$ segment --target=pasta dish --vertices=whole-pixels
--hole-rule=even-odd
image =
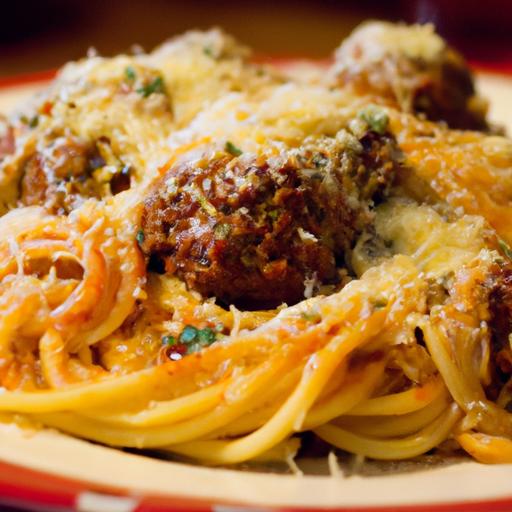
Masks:
[[[429,27],[370,22],[357,29],[336,51],[330,63],[258,63],[244,46],[218,30],[185,33],[150,52],[106,58],[94,55],[64,67],[49,88],[0,122],[0,410],[5,419],[50,428],[110,446],[168,452],[205,463],[229,465],[251,460],[293,460],[307,431],[323,446],[374,459],[405,460],[436,449],[440,453],[463,451],[485,464],[512,461],[512,141],[486,119],[487,103],[476,91],[472,74],[462,57]]]

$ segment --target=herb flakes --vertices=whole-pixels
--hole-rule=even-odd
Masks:
[[[177,342],[176,338],[174,336],[168,335],[166,335],[162,337],[162,344],[165,345],[172,346],[176,344]]]
[[[512,250],[510,246],[502,239],[498,237],[498,244],[501,250],[508,259],[512,261]]]
[[[229,235],[231,231],[231,225],[227,223],[219,223],[215,225],[214,230],[215,239],[220,240],[225,240]]]
[[[230,141],[227,141],[225,145],[225,151],[234,156],[237,157],[243,154],[243,151],[235,145]]]
[[[215,56],[214,52],[212,48],[208,46],[204,46],[206,47],[203,47],[203,54],[211,58],[215,58]]]
[[[135,69],[131,66],[127,66],[125,70],[125,77],[128,82],[134,82],[136,79],[136,73]]]
[[[159,76],[154,79],[153,81],[148,84],[138,88],[136,92],[140,94],[143,98],[147,98],[151,95],[155,93],[165,93],[165,89],[163,79]]]
[[[207,327],[199,329],[191,325],[186,325],[181,333],[179,337],[179,342],[186,346],[186,354],[194,353],[200,351],[201,349],[210,345],[216,341],[217,333],[214,329]]]
[[[31,129],[32,127],[32,129],[37,127],[39,123],[39,116],[35,115],[30,120],[28,124]]]
[[[136,240],[139,245],[142,245],[145,239],[144,231],[141,229],[137,232],[136,236]]]
[[[181,343],[188,344],[196,340],[198,333],[198,329],[195,327],[190,325],[186,325],[181,333],[179,339]]]
[[[358,117],[364,121],[372,131],[382,135],[386,132],[389,122],[389,118],[385,110],[375,105],[369,105],[358,113]]]

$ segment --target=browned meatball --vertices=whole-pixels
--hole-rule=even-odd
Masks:
[[[492,345],[493,359],[496,363],[497,368],[500,374],[507,376],[507,380],[512,374],[512,352],[509,337],[512,333],[512,265],[507,265],[501,269],[490,292],[489,301],[491,316],[489,323],[492,335]]]
[[[485,117],[488,104],[480,97],[476,95],[472,74],[462,56],[452,48],[434,32],[431,26],[408,26],[383,22],[373,22],[362,25],[337,50],[334,68],[336,80],[339,84],[352,87],[359,94],[372,94],[385,98],[406,112],[422,113],[429,119],[435,121],[445,121],[451,128],[484,130],[488,128]]]
[[[227,154],[201,165],[180,165],[169,170],[157,183],[145,202],[142,223],[143,235],[140,240],[144,253],[164,266],[165,272],[182,277],[189,287],[207,296],[215,296],[225,303],[233,303],[246,307],[272,307],[284,302],[291,304],[304,298],[305,280],[314,279],[320,283],[335,283],[338,278],[337,263],[343,263],[344,252],[349,249],[356,235],[369,220],[368,202],[391,181],[394,166],[390,139],[371,132],[359,143],[355,138],[356,148],[341,147],[316,149],[308,148],[293,152],[280,159],[235,157]]]
[[[86,198],[99,198],[108,193],[116,193],[118,188],[125,189],[129,187],[129,176],[121,169],[115,174],[107,174],[110,181],[106,183],[93,175],[94,171],[106,165],[99,152],[96,144],[87,143],[75,137],[69,136],[62,136],[53,140],[43,149],[34,153],[24,162],[24,170],[21,182],[20,202],[24,205],[43,205],[51,212],[61,214],[68,213],[80,205]]]

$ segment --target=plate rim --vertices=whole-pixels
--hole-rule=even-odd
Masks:
[[[82,505],[86,496],[89,506],[95,498],[99,502],[108,499],[111,506],[118,500],[119,509],[128,512],[162,512],[171,510],[189,512],[223,512],[260,511],[264,510],[278,512],[322,512],[328,510],[332,512],[482,512],[486,511],[501,512],[509,512],[512,508],[512,496],[497,499],[459,501],[451,503],[439,502],[406,505],[319,507],[279,507],[255,505],[244,503],[214,502],[210,500],[202,500],[184,496],[163,496],[134,493],[126,489],[95,485],[81,480],[77,480],[0,461],[0,504],[25,508],[36,511],[41,510],[86,512]],[[37,485],[27,485],[27,481],[37,482]]]
[[[23,428],[12,422],[0,423],[0,503],[16,504],[38,510],[60,510],[82,512],[100,509],[82,507],[83,500],[132,500],[116,509],[128,512],[160,512],[166,510],[220,512],[237,512],[243,510],[282,512],[317,512],[328,510],[335,512],[453,512],[512,511],[512,492],[508,481],[512,465],[488,466],[469,461],[437,469],[371,477],[353,477],[303,476],[255,473],[223,468],[219,469],[154,459],[95,444],[49,429],[39,430]],[[367,488],[372,493],[386,490],[379,503],[359,499],[362,490]],[[396,500],[397,492],[409,484],[413,490],[423,486],[429,491],[421,495],[410,493]],[[463,496],[468,490],[482,483],[486,486],[494,481],[495,488],[484,487],[488,494],[474,490],[468,499]],[[454,486],[466,481],[471,483],[452,495]],[[156,480],[154,484],[138,483],[141,476]],[[204,491],[196,492],[197,485],[203,485],[210,479]],[[271,492],[279,489],[285,495],[274,497]],[[53,455],[58,449],[61,453],[56,464]],[[183,492],[179,493],[182,483],[193,480],[193,484],[185,484]],[[444,481],[449,482],[443,491],[439,484]],[[77,468],[76,461],[83,461],[83,468]],[[169,482],[167,491],[162,485],[162,481]],[[331,495],[317,500],[322,493]],[[247,499],[242,498],[249,489]],[[436,500],[439,490],[441,498]]]

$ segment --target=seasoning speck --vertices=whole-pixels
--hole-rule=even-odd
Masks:
[[[368,126],[371,130],[379,134],[384,134],[386,131],[388,126],[389,120],[388,116],[385,110],[375,105],[369,105],[358,113],[358,115]]]
[[[137,93],[141,94],[143,98],[147,98],[154,93],[165,93],[163,79],[160,77],[158,77],[148,84],[137,89]]]
[[[242,150],[235,145],[230,141],[227,141],[225,145],[225,151],[229,153],[234,156],[240,156],[243,152]]]
[[[133,67],[132,66],[128,66],[125,70],[125,76],[127,81],[131,82],[135,81],[136,77],[136,73]]]
[[[176,344],[176,339],[174,336],[168,335],[166,335],[162,337],[162,344],[171,346]]]

